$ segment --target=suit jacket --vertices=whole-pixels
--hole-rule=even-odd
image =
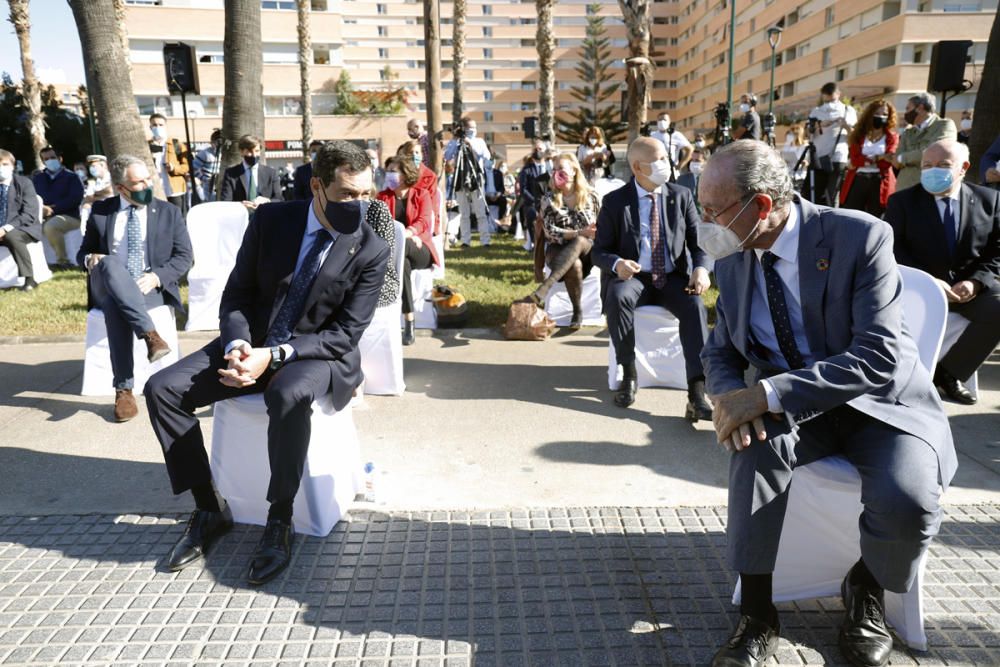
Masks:
[[[803,214],[799,242],[799,285],[806,338],[816,363],[794,372],[774,367],[756,350],[750,336],[750,313],[756,258],[752,249],[719,260],[714,267],[720,293],[716,306],[716,324],[701,355],[709,394],[719,394],[745,387],[745,371],[753,365],[757,379],[768,378],[784,409],[784,416],[793,427],[844,404],[927,442],[937,454],[942,485],[946,487],[958,467],[948,420],[929,374],[919,360],[916,344],[909,334],[901,305],[902,282],[892,252],[892,231],[888,225],[862,212],[820,207],[796,196]]]
[[[618,258],[638,261],[640,248],[640,225],[638,196],[634,176],[628,183],[604,196],[598,217],[596,235],[591,256],[594,264],[602,270],[601,286],[602,304],[606,299],[606,292],[611,281],[615,276],[613,268]],[[675,270],[689,276],[693,269],[699,267],[710,269],[711,260],[698,245],[697,224],[700,220],[691,191],[685,187],[670,183],[662,185],[659,206],[661,213],[661,222],[666,228],[666,242]]]
[[[42,226],[39,216],[39,206],[35,189],[31,180],[26,177],[14,174],[12,183],[8,183],[6,221],[0,221],[0,226],[8,224],[24,232],[37,241],[42,240]]]
[[[699,177],[697,177],[692,173],[688,171],[685,171],[679,175],[677,179],[676,184],[684,187],[691,191],[693,198],[697,199],[697,186]]]
[[[940,140],[957,138],[957,131],[954,123],[951,119],[943,118],[933,115],[930,123],[923,129],[914,126],[907,129],[901,133],[897,152],[897,159],[905,166],[899,173],[896,186],[897,190],[905,189],[919,183],[921,168],[922,152],[930,145]]]
[[[248,200],[247,185],[244,176],[244,166],[242,161],[225,171],[218,201],[231,201],[240,202]],[[283,202],[282,190],[279,177],[276,170],[260,163],[257,169],[257,194],[267,198],[274,202]]]
[[[354,234],[340,234],[325,260],[306,300],[301,317],[295,325],[290,343],[298,359],[322,360],[330,364],[334,407],[341,410],[350,400],[352,392],[362,381],[358,343],[374,314],[390,255],[389,248],[368,225],[362,223]],[[291,201],[260,206],[249,224],[221,300],[220,313],[220,342],[223,346],[236,339],[250,341],[253,346],[261,346],[290,286],[307,222],[309,201]]]
[[[155,199],[147,208],[147,225],[146,262],[159,278],[161,285],[158,289],[162,292],[166,304],[183,311],[179,288],[179,279],[193,266],[193,253],[190,238],[180,209],[166,201]],[[93,203],[82,243],[77,255],[77,263],[83,267],[85,255],[96,253],[108,255],[113,241],[113,226],[120,207],[121,196],[115,196]],[[96,306],[89,292],[88,281],[88,309]]]
[[[295,169],[293,177],[293,199],[298,200],[308,200],[312,198],[312,193],[310,187],[310,182],[312,175],[312,171],[311,162],[308,162]]]
[[[892,226],[894,234],[894,252],[897,263],[920,269],[950,284],[964,280],[978,280],[988,289],[1000,288],[1000,193],[990,188],[963,183],[960,194],[959,227],[954,257],[950,261],[944,249],[947,248],[944,229],[935,199],[920,185],[896,192],[889,200],[884,219]]]

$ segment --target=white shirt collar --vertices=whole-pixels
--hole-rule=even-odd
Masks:
[[[126,198],[119,194],[118,196],[120,204],[119,205],[119,211],[126,211],[129,207],[134,206]],[[147,207],[142,207],[136,206],[136,211],[138,212],[145,209]]]
[[[635,181],[636,190],[639,197],[640,201],[644,198],[650,195],[659,195],[661,192],[662,186],[658,186],[652,191],[648,191],[640,185],[637,179]]]
[[[308,208],[307,223],[305,231],[305,237],[313,237],[318,230],[323,229],[330,233],[331,237],[335,240],[339,237],[339,233],[334,230],[325,228],[316,215],[312,200]]]
[[[918,125],[918,128],[921,130],[926,129],[933,120],[934,120],[935,116],[931,113],[923,122]]]
[[[785,261],[792,262],[797,262],[800,230],[800,215],[797,204],[793,202],[790,206],[789,216],[784,227],[771,247],[767,250],[755,249],[759,261],[764,253],[768,251]]]
[[[953,193],[949,195],[935,195],[935,199],[938,201],[942,201],[945,199],[950,199],[956,202],[960,200],[961,187]]]

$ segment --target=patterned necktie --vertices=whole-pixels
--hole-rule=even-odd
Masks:
[[[8,185],[0,184],[0,226],[6,224],[8,201]]]
[[[248,172],[248,201],[254,202],[257,197],[257,186],[256,182],[254,178],[254,173],[252,168]]]
[[[651,269],[653,285],[658,289],[662,288],[666,281],[666,269],[665,254],[656,194],[647,194],[651,204],[650,223],[651,245]]]
[[[796,343],[787,307],[783,283],[774,266],[778,256],[770,252],[764,252],[762,258],[762,265],[764,276],[768,303],[775,332],[780,351],[789,365],[790,371],[805,367],[805,363]]]
[[[126,265],[130,275],[134,279],[138,279],[143,273],[144,268],[143,263],[143,254],[140,223],[136,211],[136,207],[130,205],[128,209],[126,232],[127,251],[126,258]]]
[[[285,298],[269,331],[265,343],[266,347],[284,344],[290,339],[294,327],[301,316],[305,302],[321,266],[320,259],[324,250],[331,246],[334,240],[327,230],[321,228],[316,233],[312,244],[305,257],[301,266],[294,276]]]
[[[957,243],[957,235],[954,215],[952,209],[951,198],[944,198],[944,211],[943,222],[949,257],[954,257],[955,248]]]

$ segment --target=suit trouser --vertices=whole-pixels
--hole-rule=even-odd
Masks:
[[[18,275],[25,278],[33,278],[33,268],[30,255],[28,248],[29,243],[35,242],[35,239],[21,229],[13,229],[5,234],[0,241],[0,245],[6,246],[9,250],[17,267]]]
[[[953,376],[964,382],[970,378],[1000,343],[1000,287],[993,287],[981,291],[975,298],[964,304],[949,304],[950,310],[963,316],[970,322],[959,338],[938,363]]]
[[[477,229],[479,233],[481,243],[485,245],[490,243],[490,225],[486,207],[486,201],[481,191],[470,192],[462,190],[456,190],[455,195],[461,215],[460,239],[463,244],[471,244],[471,214],[475,214],[477,219]]]
[[[53,216],[43,223],[43,233],[55,251],[57,262],[63,263],[71,260],[67,256],[65,240],[65,235],[74,230],[79,230],[81,226],[80,219],[64,214]]]
[[[707,338],[707,312],[701,297],[688,294],[683,290],[689,284],[689,277],[676,271],[667,276],[665,286],[659,290],[653,286],[651,274],[643,272],[628,280],[612,279],[607,290],[605,308],[609,332],[619,365],[635,363],[635,344],[634,315],[636,307],[644,305],[655,305],[663,307],[678,319],[680,335],[685,361],[688,382],[705,377],[700,355]]]
[[[103,313],[106,326],[115,389],[131,389],[134,384],[134,337],[156,329],[148,311],[165,303],[160,289],[155,289],[144,296],[123,263],[116,256],[105,256],[90,273],[90,286],[93,299]]]
[[[907,592],[916,576],[920,558],[937,532],[941,521],[939,467],[936,453],[926,442],[844,405],[791,429],[784,417],[778,422],[765,414],[768,441],[754,441],[748,449],[731,454],[728,511],[728,561],[735,571],[748,574],[764,574],[773,572],[791,483],[794,477],[794,468],[833,454],[842,454],[858,469],[862,484],[861,498],[864,508],[859,519],[861,554],[868,568],[883,587],[894,592]]]
[[[201,349],[153,375],[148,381],[144,392],[153,429],[161,445],[173,491],[177,494],[211,482],[211,471],[203,437],[195,410],[222,400],[244,395],[262,393],[269,418],[267,437],[271,476],[266,498],[271,502],[292,500],[298,491],[305,464],[311,432],[312,403],[318,397],[330,393],[332,379],[330,363],[322,360],[292,360],[275,372],[267,371],[253,385],[240,389],[221,384],[217,370],[227,366],[222,346],[218,338]]]

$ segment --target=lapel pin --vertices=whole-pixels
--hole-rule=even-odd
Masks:
[[[356,248],[357,247],[353,246],[349,249],[349,254],[352,255],[355,253]]]
[[[829,269],[829,261],[826,259],[820,259],[816,261],[816,266],[819,271],[825,271]]]

